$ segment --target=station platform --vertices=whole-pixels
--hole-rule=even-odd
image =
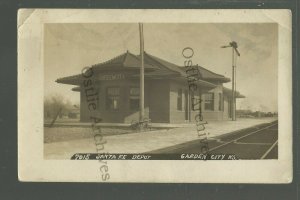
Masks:
[[[117,135],[104,135],[103,140],[105,141],[103,153],[140,153],[154,151],[154,150],[176,145],[187,142],[199,139],[196,129],[196,124],[184,124],[185,127],[176,127],[156,130],[143,132],[139,132]],[[44,159],[69,159],[76,153],[97,153],[94,137],[89,138],[66,141],[48,143],[44,143]],[[206,127],[205,131],[208,132],[208,139],[216,137],[236,131],[244,129],[261,124],[274,122],[278,118],[238,118],[237,121],[215,121],[209,122],[204,126]],[[87,124],[87,129],[91,124]]]

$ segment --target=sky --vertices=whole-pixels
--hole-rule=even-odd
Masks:
[[[144,43],[145,51],[150,54],[158,57],[183,67],[184,59],[181,53],[185,47],[190,47],[194,49],[193,63],[197,64],[216,73],[232,78],[232,52],[230,48],[219,48],[224,45],[228,45],[230,41],[236,41],[238,44],[238,49],[241,55],[237,60],[237,90],[247,98],[237,100],[237,109],[250,109],[254,111],[277,112],[277,99],[278,37],[278,28],[276,23],[254,23],[232,24],[221,23],[217,24],[209,23],[157,23],[153,24],[149,23],[144,23]],[[75,86],[56,83],[55,80],[62,77],[79,74],[84,67],[89,66],[106,61],[114,57],[124,53],[128,50],[134,54],[139,54],[139,27],[137,23],[112,23],[76,24],[46,24],[44,28],[44,89],[45,97],[59,94],[63,96],[74,104],[79,104],[80,101],[79,92],[70,91]],[[224,84],[226,88],[231,88],[231,82]]]

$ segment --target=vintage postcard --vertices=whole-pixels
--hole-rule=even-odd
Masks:
[[[215,183],[290,183],[292,179],[292,73],[291,12],[288,10],[119,10],[23,9],[18,12],[18,148],[19,177],[20,181],[120,182]]]

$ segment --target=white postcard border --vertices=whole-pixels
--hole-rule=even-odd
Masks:
[[[217,183],[290,183],[292,179],[292,65],[291,13],[289,10],[197,10],[193,9],[185,10],[121,10],[117,9],[109,10],[49,9],[21,9],[18,13],[18,174],[21,181],[89,182],[102,182],[99,169],[99,161],[53,160],[43,160],[43,100],[44,96],[43,39],[43,24],[48,23],[82,23],[121,22],[158,22],[163,23],[172,22],[181,23],[185,22],[202,23],[278,23],[279,30],[278,91],[279,137],[279,160],[247,160],[225,161],[205,161],[177,160],[173,161],[149,160],[140,161],[128,160],[109,160],[110,182],[140,182]]]

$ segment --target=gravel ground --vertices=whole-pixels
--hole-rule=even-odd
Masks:
[[[44,143],[49,143],[56,142],[73,140],[78,139],[89,138],[94,136],[94,132],[93,132],[92,128],[72,127],[54,127],[50,128],[48,127],[44,127]],[[117,135],[124,134],[133,133],[136,131],[130,130],[132,129],[110,128],[101,128],[103,136],[104,135]]]
[[[93,132],[92,128],[78,127],[54,127],[50,128],[48,127],[44,127],[44,143],[49,143],[65,141],[81,139],[88,138],[90,138],[94,136],[95,132]],[[134,133],[138,132],[129,128],[118,128],[102,127],[101,129],[102,133],[101,134],[105,136],[112,135],[118,135],[125,134]],[[153,128],[152,128],[151,130],[157,130]]]

